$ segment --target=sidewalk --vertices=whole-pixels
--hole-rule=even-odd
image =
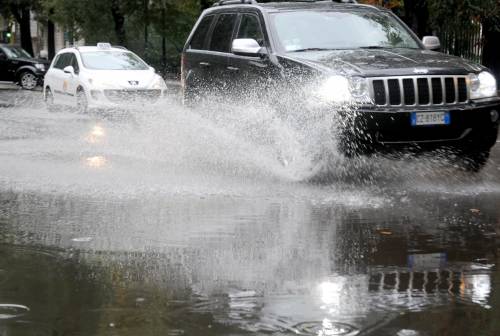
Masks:
[[[5,82],[0,82],[0,90],[4,91],[13,90],[19,90],[20,88],[16,84]],[[12,107],[12,102],[6,101],[4,98],[0,97],[0,107]]]
[[[9,82],[0,82],[0,90],[20,90],[21,88],[16,84]]]

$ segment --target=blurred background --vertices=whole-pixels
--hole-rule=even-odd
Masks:
[[[202,11],[212,5],[214,0],[40,0],[0,0],[0,43],[15,44],[20,45],[31,54],[36,57],[52,59],[57,51],[66,46],[92,44],[103,42],[124,46],[138,54],[166,78],[177,78],[180,68],[180,52],[193,25]],[[411,27],[421,39],[424,35],[436,35],[441,39],[442,51],[481,63],[489,67],[500,78],[500,25],[500,1],[496,0],[361,0],[357,2],[381,6],[390,9]]]

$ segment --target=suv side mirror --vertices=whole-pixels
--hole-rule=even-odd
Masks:
[[[441,46],[439,38],[435,36],[426,36],[424,37],[423,37],[422,41],[426,49],[431,50],[438,50]]]
[[[243,38],[241,39],[237,39],[233,40],[232,47],[231,51],[236,55],[247,56],[259,57],[263,55],[265,49],[259,45],[259,44],[256,40],[247,38]]]
[[[69,65],[71,66],[67,66],[63,69],[64,73],[72,74],[73,75],[75,74],[73,66]]]

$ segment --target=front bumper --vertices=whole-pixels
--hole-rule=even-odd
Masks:
[[[134,90],[106,89],[104,90],[90,90],[88,97],[89,108],[133,108],[149,106],[154,106],[160,103],[166,95],[166,89],[142,89]]]
[[[357,110],[351,124],[347,127],[350,138],[359,144],[361,148],[376,150],[390,150],[405,147],[410,147],[422,149],[448,146],[460,148],[483,149],[488,149],[495,145],[497,139],[499,122],[491,116],[500,114],[500,102],[495,101],[484,104],[471,104],[447,108],[443,107],[414,109],[406,107],[398,109],[379,110],[367,108],[361,108]],[[416,112],[433,112],[436,111],[445,111],[450,113],[450,125],[411,126],[411,113]]]

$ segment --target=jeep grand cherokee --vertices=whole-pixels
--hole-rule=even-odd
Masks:
[[[420,41],[412,31],[389,10],[345,1],[307,1],[259,3],[253,0],[223,0],[203,12],[190,34],[182,54],[182,82],[185,101],[191,103],[208,94],[212,97],[219,96],[266,100],[285,111],[306,113],[312,97],[321,103],[318,108],[326,108],[342,117],[354,116],[351,123],[343,122],[341,149],[347,154],[408,148],[423,150],[445,147],[467,159],[467,168],[478,170],[484,165],[497,138],[500,100],[497,95],[497,81],[487,68],[463,59],[434,51],[440,47],[438,38],[429,36]]]

